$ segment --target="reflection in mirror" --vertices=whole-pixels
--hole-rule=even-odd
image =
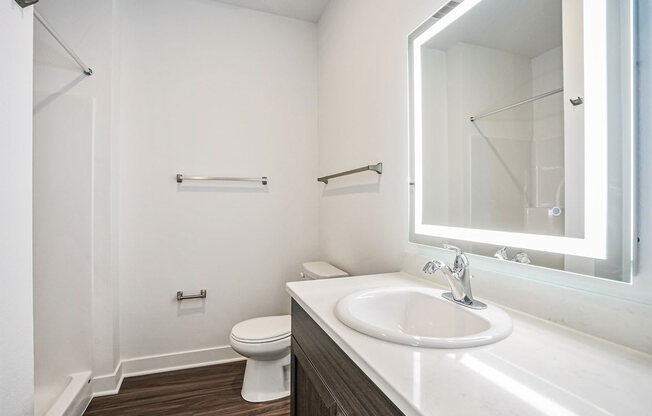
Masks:
[[[581,0],[531,0],[523,3],[506,0],[469,0],[450,2],[410,36],[411,58],[412,174],[415,184],[412,196],[411,241],[434,245],[447,241],[463,246],[466,251],[491,257],[613,279],[629,281],[632,265],[632,144],[630,127],[631,47],[630,3],[625,0],[597,0],[586,7]],[[604,79],[597,81],[594,50],[605,50]],[[592,36],[601,29],[607,39]],[[606,12],[600,14],[600,3]]]

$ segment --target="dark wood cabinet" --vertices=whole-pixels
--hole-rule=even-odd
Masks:
[[[292,416],[395,416],[403,414],[357,366],[298,304],[292,301],[292,381],[291,412]]]
[[[293,396],[299,399],[294,401],[293,412],[294,415],[328,416],[336,416],[344,414],[339,408],[334,396],[320,376],[297,344],[293,341],[293,362],[292,360],[294,381]]]

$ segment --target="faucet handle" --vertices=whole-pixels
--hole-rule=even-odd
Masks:
[[[455,251],[457,256],[463,254],[462,250],[459,248],[455,246],[451,245],[445,243],[444,245],[443,243],[443,248]]]
[[[531,264],[531,261],[528,254],[525,252],[519,252],[514,256],[513,261],[520,263],[527,264]]]
[[[508,247],[504,246],[503,247],[499,249],[495,252],[494,257],[500,260],[509,260],[508,255]]]
[[[447,244],[443,244],[443,247],[446,249],[455,251],[455,256],[454,265],[455,269],[459,271],[461,269],[468,267],[469,263],[468,259],[461,249],[455,246]]]

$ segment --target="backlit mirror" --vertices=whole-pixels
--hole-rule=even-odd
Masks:
[[[634,161],[632,131],[632,51],[631,6],[629,0],[460,0],[448,2],[410,36],[411,190],[411,242],[434,245],[450,241],[472,253],[622,281],[630,280],[633,254],[633,175]]]

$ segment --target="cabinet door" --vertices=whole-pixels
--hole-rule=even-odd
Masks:
[[[314,368],[299,346],[293,342],[292,355],[292,399],[291,412],[292,416],[347,416],[339,407],[331,392]]]

